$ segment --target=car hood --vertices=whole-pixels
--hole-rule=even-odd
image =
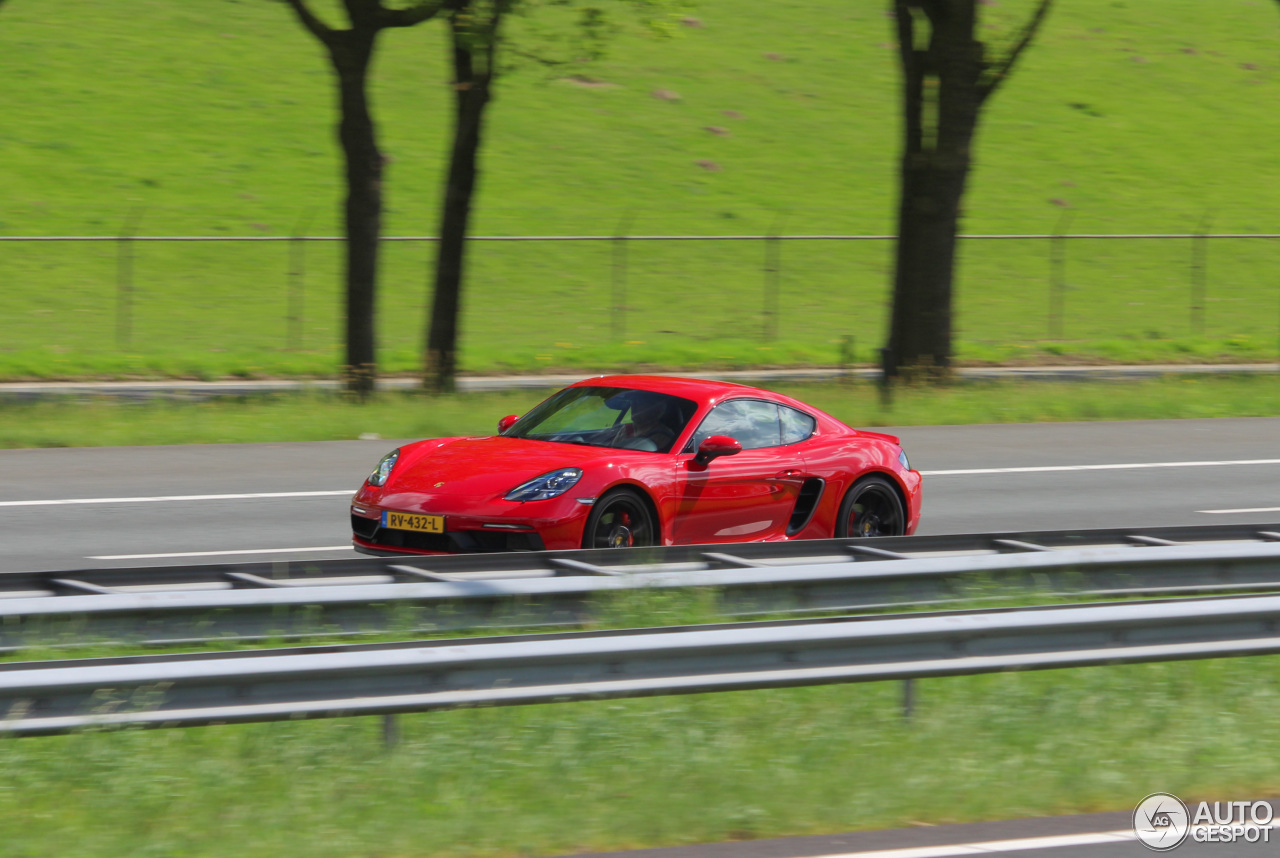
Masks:
[[[401,461],[394,470],[383,493],[384,498],[391,494],[405,493],[463,497],[500,497],[524,482],[558,468],[575,467],[586,469],[638,456],[651,460],[654,455],[614,449],[493,436],[482,438],[461,438],[443,442],[424,442],[403,449]]]

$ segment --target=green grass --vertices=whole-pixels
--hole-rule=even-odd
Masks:
[[[534,390],[432,397],[386,392],[363,404],[326,394],[279,395],[197,402],[158,401],[127,403],[108,398],[23,402],[0,399],[0,448],[344,440],[374,434],[391,439],[492,433],[501,415],[524,412],[551,392]],[[1004,381],[959,382],[945,387],[906,387],[897,389],[888,407],[881,400],[878,387],[865,381],[767,385],[825,410],[854,427],[1266,416],[1280,414],[1280,378],[1271,374],[1215,376],[1167,376],[1149,380],[1050,382]]]
[[[577,71],[603,85],[585,86],[528,66],[505,79],[491,116],[474,232],[482,235],[611,234],[628,218],[631,234],[887,233],[893,231],[898,86],[891,24],[878,1],[832,9],[816,0],[771,4],[704,0],[689,12],[700,21],[659,42],[626,24],[606,61]],[[9,81],[0,129],[0,235],[114,235],[136,210],[143,235],[288,235],[305,222],[311,235],[335,235],[341,190],[329,75],[318,48],[278,3],[205,0],[186,3],[51,1],[7,4],[0,16],[0,78]],[[1214,232],[1278,232],[1273,212],[1280,168],[1265,144],[1280,126],[1280,24],[1270,3],[1170,0],[1155,23],[1141,3],[1083,0],[1055,8],[1040,39],[985,113],[964,224],[971,233],[1045,233],[1069,210],[1074,232],[1188,232],[1209,217]],[[843,337],[853,336],[857,360],[870,362],[883,339],[891,246],[886,242],[795,242],[782,247],[777,342],[763,342],[766,253],[760,242],[632,242],[627,259],[625,335],[612,341],[613,273],[609,243],[481,243],[473,246],[462,341],[464,370],[836,363]],[[327,242],[306,246],[303,343],[287,351],[290,248],[278,243],[135,245],[132,337],[117,348],[116,247],[111,243],[0,243],[0,377],[330,375],[339,361],[339,246]],[[1063,340],[1048,342],[1049,245],[1047,241],[964,242],[957,286],[957,353],[968,362],[1271,360],[1280,328],[1280,240],[1220,240],[1209,245],[1204,336],[1192,335],[1190,241],[1075,241],[1068,243]],[[420,236],[435,232],[448,108],[442,31],[434,24],[384,34],[375,71],[375,106],[389,156],[387,233]],[[394,372],[416,367],[425,317],[430,246],[395,242],[385,252],[380,303],[381,364]],[[983,9],[997,39],[1031,2],[1011,0]]]
[[[90,733],[59,738],[0,740],[0,823],[6,856],[215,856],[232,847],[239,856],[490,856],[539,855],[1062,813],[1128,809],[1150,791],[1170,791],[1189,801],[1270,795],[1280,786],[1280,738],[1265,728],[1280,700],[1276,658],[1101,668],[918,681],[916,714],[904,723],[896,683],[447,712],[402,717],[403,742],[384,750],[377,718],[155,731]]]

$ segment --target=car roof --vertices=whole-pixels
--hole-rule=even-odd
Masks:
[[[665,393],[697,401],[701,403],[722,399],[728,396],[748,394],[761,395],[776,401],[784,398],[773,392],[729,382],[685,377],[646,375],[611,375],[591,378],[575,383],[572,387],[589,386],[617,387]]]

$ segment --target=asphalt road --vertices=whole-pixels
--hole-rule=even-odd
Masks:
[[[996,854],[1009,858],[1138,858],[1160,854],[1143,845],[1133,836],[1130,812],[1118,812],[942,826],[924,826],[895,830],[674,847],[635,851],[579,855],[574,858],[946,858]],[[1258,842],[1213,843],[1195,842],[1190,836],[1167,853],[1178,858],[1258,858],[1280,854],[1280,830],[1257,831]]]
[[[346,511],[350,494],[394,440],[327,443],[19,450],[0,450],[0,570],[33,570],[294,558],[351,556]],[[1280,521],[1280,418],[900,428],[912,465],[926,474],[923,533],[969,532]]]

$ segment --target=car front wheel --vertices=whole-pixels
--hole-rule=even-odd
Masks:
[[[648,506],[636,491],[625,489],[619,489],[605,495],[594,504],[584,531],[583,547],[588,549],[595,548],[624,548],[656,545],[657,540],[657,528]]]
[[[905,515],[902,502],[894,486],[885,477],[869,476],[857,482],[847,493],[841,505],[838,516],[835,535],[842,538],[849,537],[900,536],[905,534]]]

